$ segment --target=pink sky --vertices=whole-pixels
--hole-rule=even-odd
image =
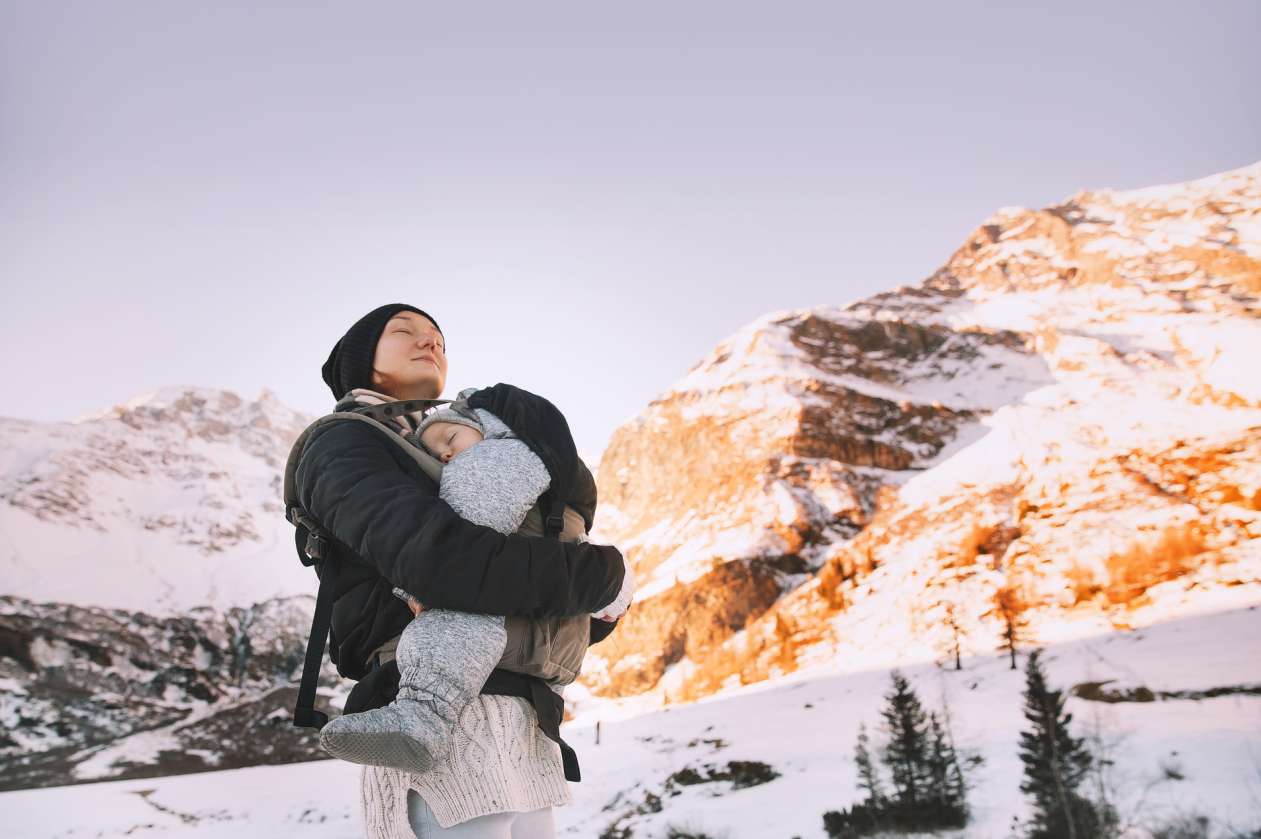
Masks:
[[[940,4],[551,3],[448,8],[407,3],[313,9],[308,4],[0,3],[0,219],[4,295],[0,331],[7,379],[0,414],[65,420],[170,383],[225,387],[252,398],[264,386],[312,414],[329,407],[318,369],[332,343],[356,317],[382,302],[409,301],[437,315],[451,347],[450,389],[506,380],[545,394],[565,409],[582,449],[596,453],[611,432],[740,325],[770,310],[848,301],[929,275],[991,211],[1005,205],[1043,206],[1083,188],[1125,188],[1188,180],[1261,158],[1260,6],[1254,3]]]

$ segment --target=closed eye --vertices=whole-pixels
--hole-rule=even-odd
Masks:
[[[441,353],[445,353],[445,346],[441,339],[434,337],[433,342],[436,349]],[[391,331],[395,333],[413,334],[410,328],[406,327],[397,327]]]

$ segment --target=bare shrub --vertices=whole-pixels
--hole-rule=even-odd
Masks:
[[[1074,596],[1074,605],[1093,600],[1103,589],[1092,570],[1079,563],[1074,563],[1065,573]]]
[[[1208,541],[1203,527],[1197,520],[1165,527],[1153,541],[1135,543],[1127,550],[1111,555],[1106,562],[1108,581],[1103,591],[1106,598],[1114,605],[1126,604],[1137,598],[1150,587],[1185,575],[1196,567],[1191,559],[1205,550]]]

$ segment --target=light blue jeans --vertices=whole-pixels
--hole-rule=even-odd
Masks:
[[[409,822],[418,839],[554,839],[555,831],[552,808],[548,807],[528,812],[508,812],[483,815],[445,828],[441,827],[428,804],[413,790],[409,790],[407,796]]]

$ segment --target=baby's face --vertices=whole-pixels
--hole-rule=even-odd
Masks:
[[[470,426],[459,423],[433,422],[425,428],[421,435],[421,442],[428,450],[445,463],[449,462],[453,457],[479,442],[483,440],[483,434]]]

